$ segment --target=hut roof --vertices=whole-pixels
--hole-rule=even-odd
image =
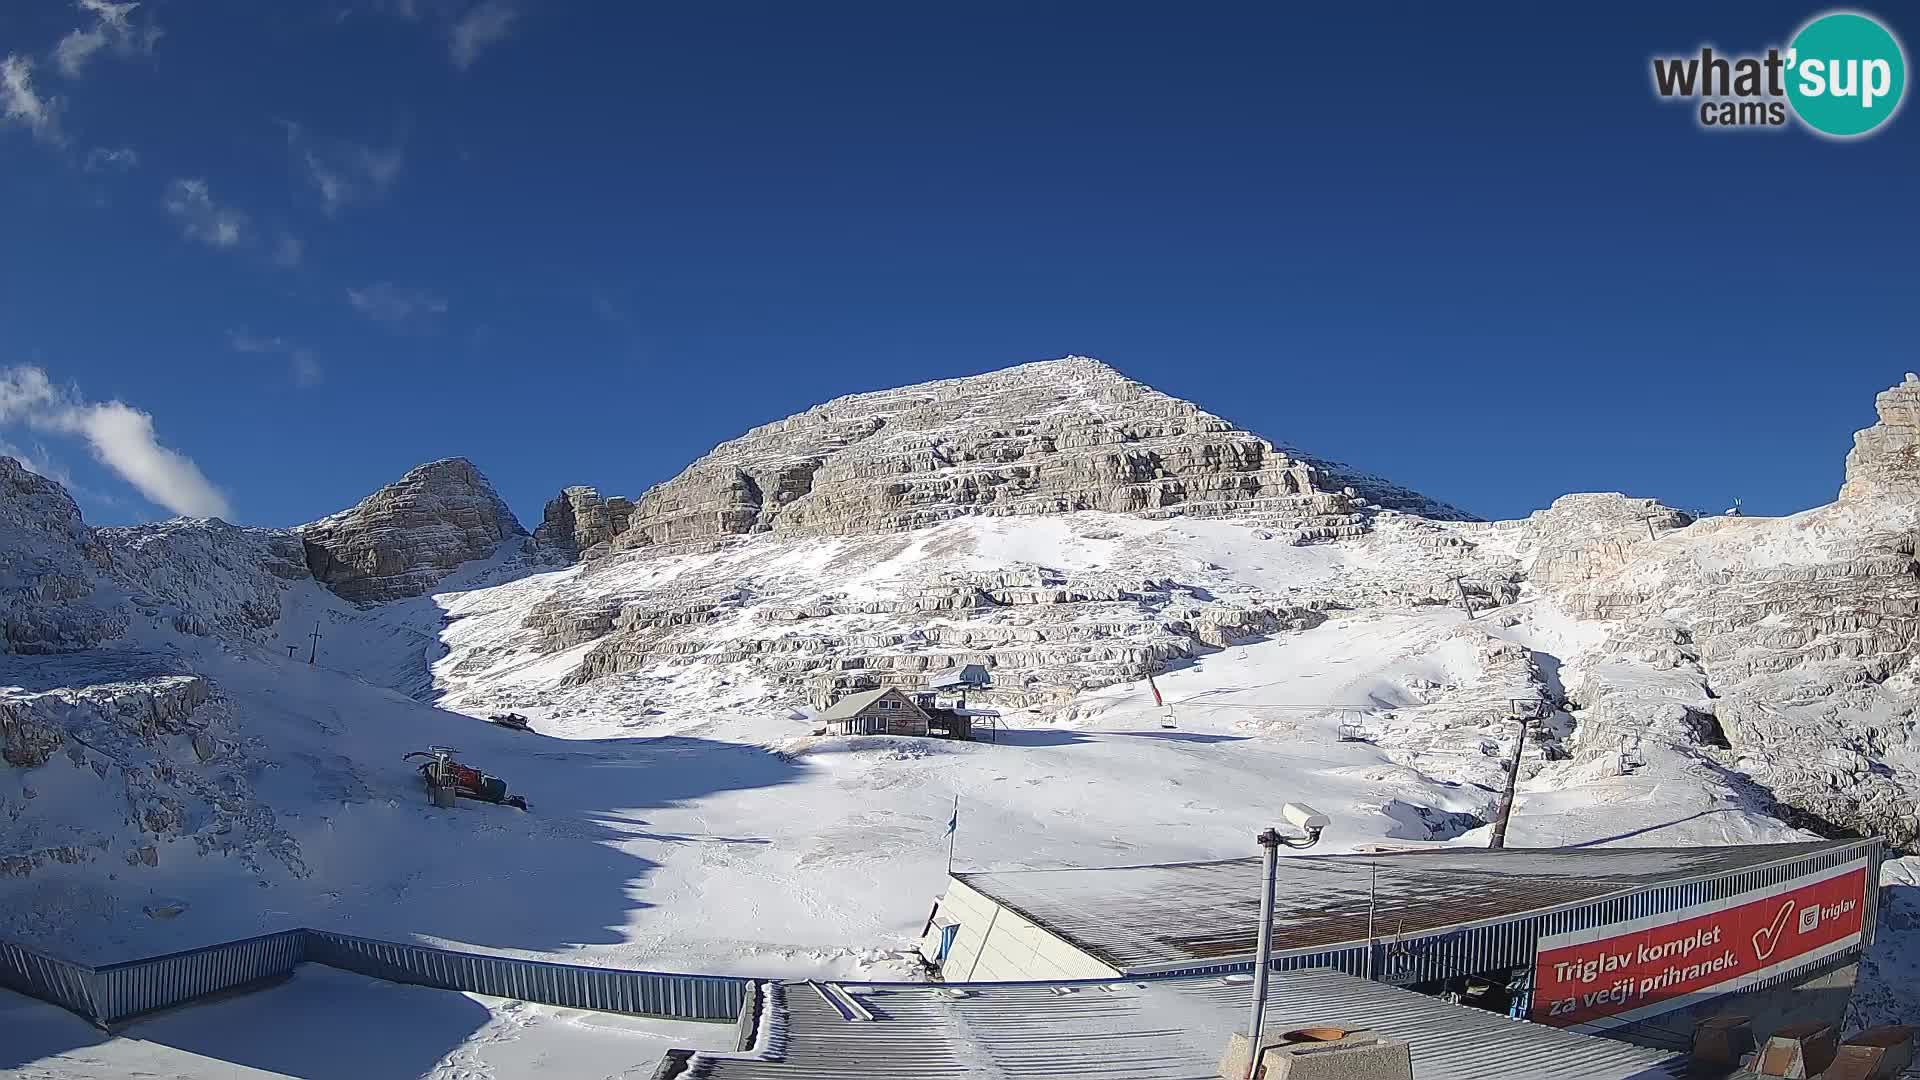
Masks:
[[[877,689],[864,691],[851,694],[836,701],[817,718],[827,721],[851,719],[872,704],[895,690],[889,686]]]

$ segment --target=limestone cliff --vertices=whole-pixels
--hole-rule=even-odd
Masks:
[[[1609,664],[1590,657],[1581,681],[1585,697],[1610,699],[1589,747],[1607,753],[1619,735],[1669,740],[1686,730],[1729,745],[1726,763],[1764,782],[1775,796],[1817,828],[1885,834],[1896,845],[1909,846],[1920,832],[1913,809],[1920,786],[1920,737],[1916,737],[1916,656],[1920,654],[1920,561],[1916,561],[1916,528],[1920,528],[1919,379],[1908,380],[1878,396],[1879,423],[1857,434],[1839,501],[1785,518],[1714,517],[1653,537],[1633,531],[1630,506],[1568,505],[1585,522],[1559,529],[1543,548],[1530,578],[1576,615],[1613,623],[1604,653],[1629,665],[1609,681]],[[1672,524],[1684,520],[1663,508],[1647,508]]]
[[[1465,513],[1379,479],[1270,443],[1191,403],[1167,396],[1087,357],[1069,357],[977,375],[839,398],[730,440],[636,500],[628,527],[614,530],[613,549],[771,531],[813,536],[903,531],[968,515],[1039,515],[1094,510],[1162,516],[1207,516],[1276,508],[1341,515],[1355,498],[1436,518],[1466,519]]]
[[[565,489],[545,505],[542,524],[533,533],[537,543],[560,552],[568,558],[585,559],[601,557],[609,552],[612,538],[626,529],[633,510],[633,501],[620,497],[602,498],[593,487],[573,486]]]
[[[1880,496],[1911,497],[1920,492],[1920,375],[1907,373],[1902,383],[1880,393],[1876,399],[1877,423],[1856,433],[1853,447],[1846,460],[1845,481],[1840,493],[1841,500]]]
[[[503,540],[526,534],[512,513],[473,463],[463,458],[449,458],[419,466],[350,509],[298,528],[304,542],[306,562],[315,577],[346,599],[364,603],[421,595],[462,563],[491,556]]]
[[[154,617],[167,612],[175,629],[188,635],[255,640],[282,617],[282,595],[290,583],[311,580],[302,538],[293,530],[244,528],[215,519],[180,519],[144,525],[101,529],[96,533],[113,554],[116,573],[126,586],[135,609]]]
[[[94,598],[99,576],[112,567],[109,550],[85,523],[77,506],[61,485],[28,470],[12,457],[0,457],[0,653],[59,653],[91,648],[121,633],[127,621],[124,611]]]

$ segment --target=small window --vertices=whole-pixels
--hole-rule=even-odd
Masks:
[[[877,702],[877,707],[882,710],[893,710],[897,708],[897,702],[889,699],[882,699]]]

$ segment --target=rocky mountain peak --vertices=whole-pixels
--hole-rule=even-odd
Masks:
[[[607,554],[613,537],[626,529],[633,510],[633,501],[620,497],[602,498],[596,489],[588,486],[572,486],[565,489],[545,505],[542,524],[534,531],[535,542],[576,559],[591,559]]]
[[[503,540],[527,534],[505,503],[470,460],[456,457],[420,465],[351,508],[296,529],[304,542],[307,564],[316,578],[350,601],[371,602],[421,595],[462,563],[491,556]]]
[[[723,443],[672,479],[649,490],[628,509],[609,503],[604,518],[580,489],[569,489],[549,505],[542,537],[582,554],[598,550],[604,533],[609,550],[762,532],[832,535],[898,532],[969,515],[1033,515],[1101,510],[1157,516],[1220,515],[1249,510],[1280,510],[1302,518],[1349,513],[1354,499],[1443,519],[1468,519],[1463,512],[1349,467],[1267,441],[1194,404],[1159,392],[1090,357],[1070,356],[980,374],[836,398]]]
[[[1891,495],[1913,496],[1920,493],[1920,375],[1909,372],[1901,383],[1878,394],[1875,403],[1879,421],[1855,434],[1853,447],[1846,458],[1845,479],[1839,495],[1842,500]]]
[[[92,602],[98,575],[112,567],[110,552],[84,520],[77,505],[60,484],[32,472],[10,457],[0,457],[0,653],[56,653],[92,647],[120,632],[126,621],[122,614]]]

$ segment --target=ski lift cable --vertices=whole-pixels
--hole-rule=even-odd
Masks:
[[[1375,704],[1341,704],[1337,703],[1319,704],[1280,703],[1274,704],[1240,703],[1202,703],[1191,707],[1201,709],[1281,710],[1288,711],[1373,711],[1383,707]],[[1173,705],[1188,705],[1195,699],[1187,699],[1182,701],[1169,703]]]

